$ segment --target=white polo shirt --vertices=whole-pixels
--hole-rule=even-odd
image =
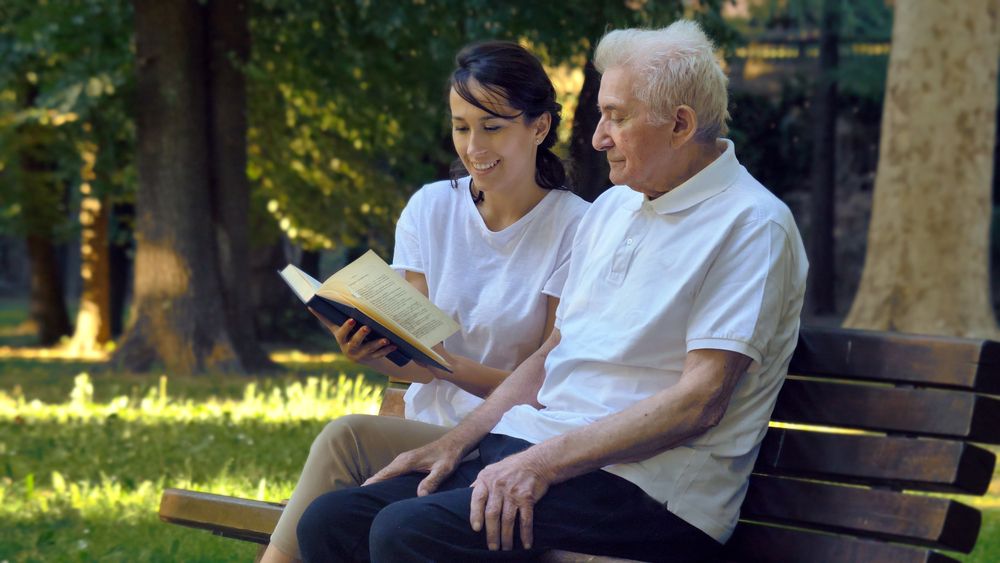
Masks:
[[[493,431],[538,443],[608,416],[675,384],[681,376],[686,353],[696,349],[721,349],[741,353],[754,360],[749,372],[742,377],[720,424],[696,439],[640,462],[613,465],[603,468],[634,483],[681,518],[723,543],[732,535],[751,471],[796,342],[808,262],[790,210],[748,173],[736,160],[732,143],[725,139],[725,153],[687,182],[652,201],[625,186],[612,187],[593,204],[581,222],[575,238],[568,277],[556,316],[562,339],[545,360],[545,379],[537,397],[544,409],[519,404],[506,413]]]

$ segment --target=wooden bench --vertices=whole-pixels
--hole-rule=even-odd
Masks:
[[[939,493],[985,495],[993,477],[995,454],[973,443],[1000,444],[1000,400],[989,395],[1000,395],[1000,346],[998,342],[835,329],[803,328],[790,368],[790,375],[782,390],[756,464],[737,530],[723,552],[726,561],[797,562],[934,562],[955,561],[940,550],[967,553],[974,549],[982,517],[978,510]],[[168,488],[163,494],[160,516],[164,521],[207,529],[219,535],[266,544],[282,505]],[[615,559],[553,551],[544,561],[611,561]],[[389,388],[380,414],[401,413],[401,390]]]

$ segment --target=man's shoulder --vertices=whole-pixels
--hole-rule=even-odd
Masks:
[[[724,205],[736,214],[738,223],[771,222],[777,224],[787,231],[795,228],[795,222],[790,208],[778,197],[744,169],[741,170],[734,183],[720,195],[724,196],[719,203]]]
[[[601,210],[617,208],[631,199],[637,199],[643,196],[625,185],[615,185],[610,187],[600,194],[591,205],[591,210]]]

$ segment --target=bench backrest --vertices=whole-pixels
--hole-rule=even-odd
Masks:
[[[912,561],[951,560],[930,547],[969,553],[977,540],[981,521],[980,511],[952,499],[925,494],[929,492],[981,495],[988,490],[995,464],[995,454],[970,442],[1000,444],[1000,401],[987,395],[1000,393],[1000,346],[997,342],[837,329],[803,328],[772,418],[772,427],[764,439],[741,515],[741,523],[726,550],[734,559],[760,561]]]
[[[1000,342],[804,327],[772,419],[772,426],[762,444],[741,515],[741,523],[726,549],[726,558],[741,561],[831,561],[905,562],[952,560],[934,548],[969,553],[977,540],[981,519],[979,511],[955,500],[926,492],[984,495],[993,476],[995,454],[970,442],[1000,444],[1000,401],[988,395],[1000,394]],[[381,414],[401,416],[402,390],[389,386]]]

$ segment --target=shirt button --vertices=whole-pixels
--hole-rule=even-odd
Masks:
[[[626,244],[627,246],[631,246],[633,243],[634,242],[632,238],[627,238],[626,240]]]

